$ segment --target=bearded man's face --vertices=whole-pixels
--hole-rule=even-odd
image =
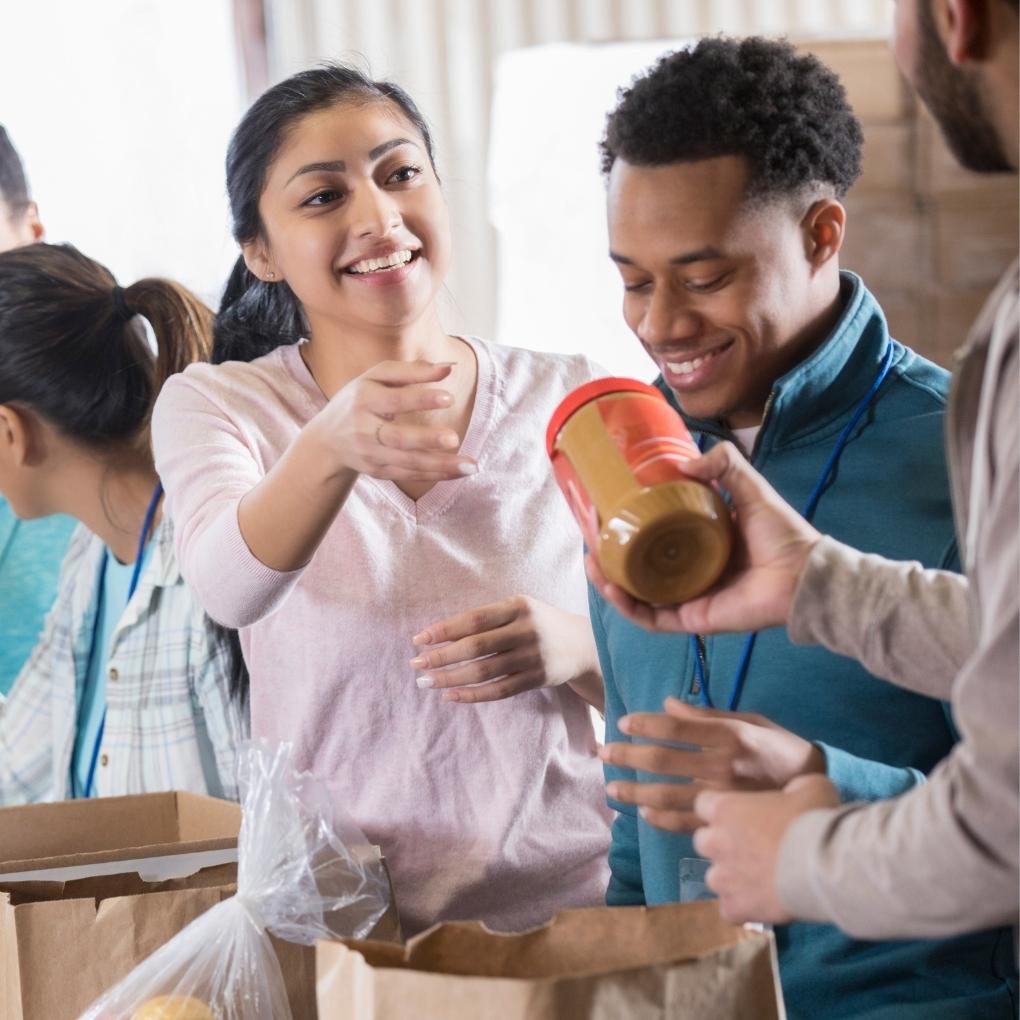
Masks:
[[[896,13],[896,37],[894,46],[897,62],[939,125],[948,146],[960,164],[970,170],[988,173],[1013,171],[997,133],[981,81],[975,72],[952,63],[939,36],[931,8],[932,0],[899,0]]]

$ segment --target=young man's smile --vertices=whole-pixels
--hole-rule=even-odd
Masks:
[[[728,339],[718,343],[701,347],[696,351],[679,351],[649,352],[658,365],[667,384],[677,392],[694,391],[713,384],[718,373],[726,373],[727,355],[733,351],[734,339]]]

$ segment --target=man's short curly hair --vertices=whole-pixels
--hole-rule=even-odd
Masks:
[[[601,149],[603,173],[608,174],[617,158],[634,165],[653,166],[727,156],[743,156],[749,165],[748,198],[796,195],[811,187],[830,187],[836,196],[843,196],[859,175],[863,134],[838,77],[813,56],[799,52],[787,42],[756,37],[741,39],[713,37],[702,39],[692,48],[669,54],[618,93],[618,106],[609,114]]]

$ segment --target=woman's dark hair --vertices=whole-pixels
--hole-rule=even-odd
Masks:
[[[72,439],[101,450],[148,441],[147,429],[153,404],[163,381],[193,362],[210,358],[213,313],[183,286],[167,279],[147,278],[121,290],[110,270],[68,245],[34,244],[0,253],[0,404],[25,404]],[[158,345],[155,357],[136,315],[150,323]]]
[[[147,278],[121,289],[109,269],[69,245],[34,244],[0,253],[0,403],[29,408],[69,437],[104,454],[148,447],[150,414],[163,380],[194,362],[208,360],[212,349],[213,312],[185,287],[167,279]],[[249,683],[235,632],[224,632],[231,650],[230,693],[243,701]],[[137,316],[146,318],[155,336],[157,350],[154,354]]]
[[[729,156],[744,157],[749,167],[748,197],[791,196],[816,185],[828,186],[841,197],[860,174],[863,134],[838,77],[815,57],[798,51],[787,42],[756,37],[741,39],[714,37],[703,39],[689,49],[668,54],[620,93],[617,107],[609,114],[601,149],[603,172],[608,174],[617,158],[643,167]]]
[[[395,104],[422,136],[434,170],[435,162],[433,142],[427,123],[412,99],[398,84],[374,80],[354,67],[330,63],[297,74],[265,91],[248,110],[231,138],[226,161],[226,177],[234,237],[241,245],[258,239],[263,231],[258,208],[268,172],[290,130],[306,115],[339,103],[389,101]],[[249,271],[242,256],[237,261],[228,280],[216,319],[213,361],[217,363],[229,360],[250,361],[284,344],[296,342],[306,331],[300,304],[286,282],[265,283]]]
[[[4,127],[0,124],[0,199],[6,202],[13,220],[18,221],[29,206],[30,199],[27,181],[21,160]]]

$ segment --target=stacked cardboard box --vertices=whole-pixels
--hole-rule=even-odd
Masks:
[[[807,42],[802,48],[813,53],[840,75],[865,134],[864,173],[847,197],[848,227],[841,265],[860,274],[884,308],[894,337],[938,363],[951,367],[953,353],[965,340],[968,328],[999,277],[1016,256],[1020,229],[1016,178],[1011,175],[981,175],[962,170],[949,152],[936,125],[899,74],[886,40]]]
[[[188,923],[235,891],[236,849],[241,814],[238,805],[182,792],[0,808],[0,1020],[72,1020],[104,991]]]

